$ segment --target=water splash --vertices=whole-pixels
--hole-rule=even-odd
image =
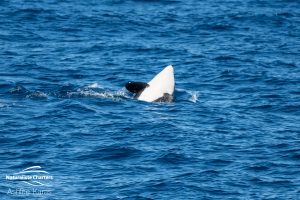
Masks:
[[[196,103],[198,101],[199,95],[199,91],[188,90],[179,88],[177,88],[176,91],[176,99],[180,101],[182,100],[184,101],[188,101],[194,103]]]
[[[198,101],[199,93],[198,91],[187,91],[191,96],[190,95],[189,101],[194,102],[192,103],[196,103]]]

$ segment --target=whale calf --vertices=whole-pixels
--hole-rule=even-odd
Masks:
[[[127,90],[133,93],[135,93],[135,98],[142,101],[151,102],[172,102],[173,100],[175,84],[174,74],[174,70],[172,65],[170,65],[166,67],[159,73],[149,82],[148,83],[142,82],[128,82],[125,86]]]

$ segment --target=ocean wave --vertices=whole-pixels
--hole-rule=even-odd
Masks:
[[[9,106],[9,104],[4,103],[0,102],[0,108],[4,108]]]
[[[190,159],[188,158],[183,154],[179,153],[170,152],[162,155],[158,158],[157,159],[158,162],[160,162],[168,164],[179,164],[190,163]]]
[[[139,155],[141,152],[141,151],[135,148],[131,147],[114,145],[110,145],[112,146],[106,146],[90,151],[85,152],[80,154],[75,158],[78,159],[96,159],[109,160],[130,159],[131,157],[135,157]]]

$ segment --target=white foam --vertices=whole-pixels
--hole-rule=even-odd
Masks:
[[[125,89],[117,90],[119,91],[102,91],[100,92],[89,89],[79,89],[75,92],[70,92],[67,94],[69,97],[76,96],[92,97],[106,99],[110,99],[115,100],[117,101],[122,99],[120,98],[130,98],[126,92]]]
[[[48,96],[46,93],[38,91],[36,91],[28,95],[26,95],[26,98],[47,98]]]

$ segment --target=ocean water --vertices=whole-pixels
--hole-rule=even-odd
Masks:
[[[210,0],[206,1],[188,0],[87,0],[83,1],[35,0],[1,0],[0,8],[0,199],[73,199],[236,199],[300,199],[300,2],[296,0]],[[127,81],[147,81],[169,64],[174,65],[176,85],[175,101],[171,103],[149,103],[135,100],[123,87]],[[8,175],[50,175],[49,180],[9,180]]]

